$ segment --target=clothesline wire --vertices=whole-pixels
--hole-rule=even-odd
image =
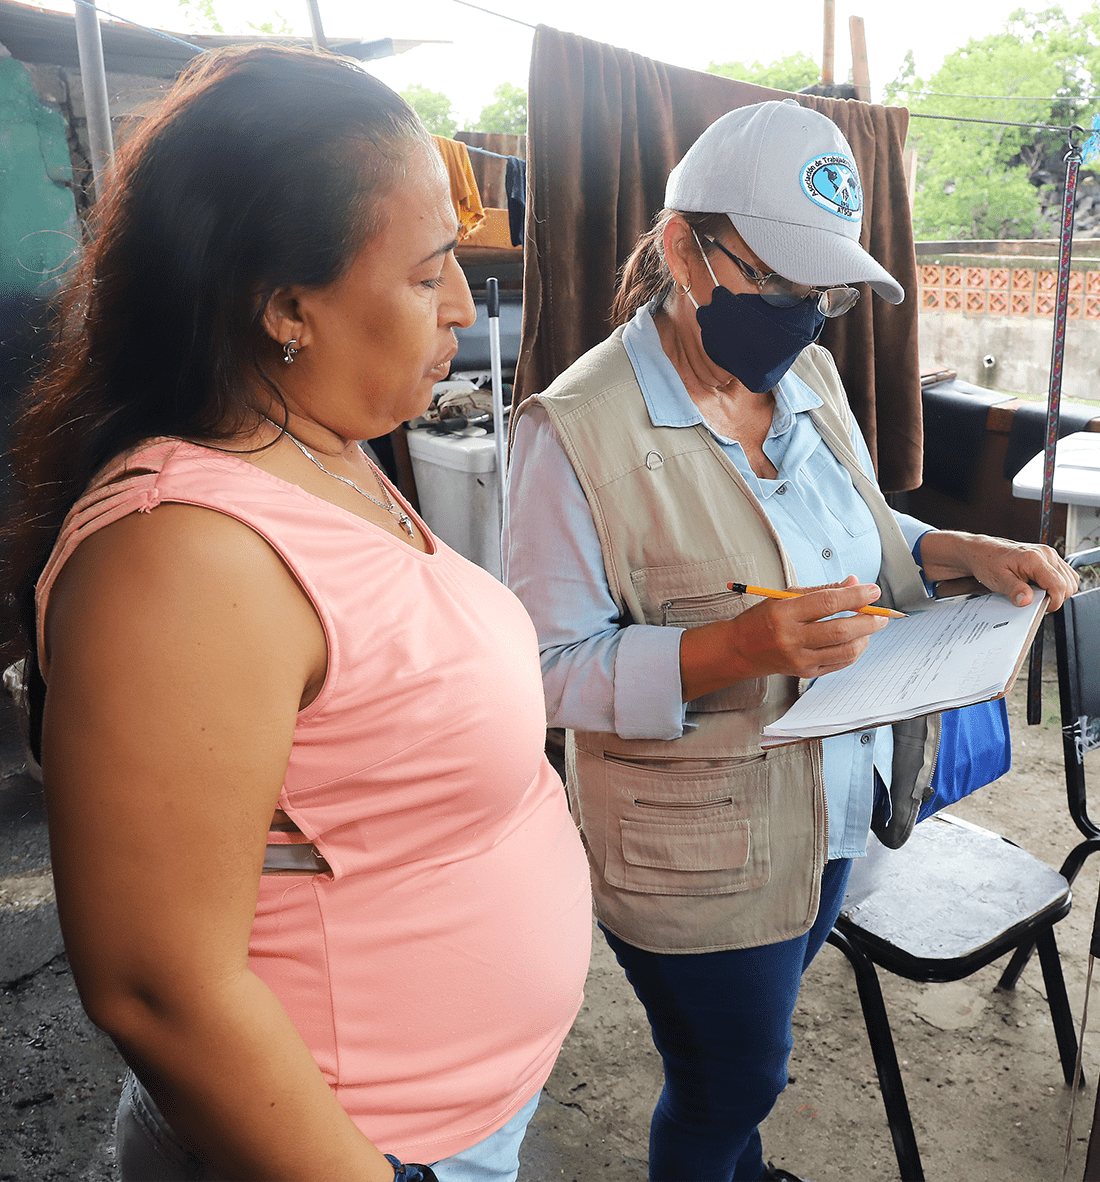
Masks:
[[[503,160],[507,160],[513,158],[506,155],[491,151],[487,149],[475,146],[467,143],[466,146],[468,151],[473,152]]]
[[[508,15],[471,3],[470,0],[453,0],[453,2],[463,5],[493,16],[513,22],[530,29],[536,29],[537,26]]]
[[[1066,95],[1062,96],[984,95],[957,94],[942,92],[921,92],[917,98],[940,97],[1000,101],[1004,100],[1023,101],[1062,102],[1060,101],[1091,102],[1100,101],[1100,96],[1082,96]]]
[[[1077,125],[1066,126],[1035,123],[1028,123],[970,117],[929,114],[910,111],[910,118],[925,118],[956,122],[963,122],[1043,130],[1057,131],[1068,134],[1075,131],[1085,135],[1087,130]]]
[[[97,5],[88,0],[74,0],[74,2],[153,35],[201,53],[211,52],[208,48],[200,46],[169,33],[140,23]],[[1005,100],[1026,101],[1064,101],[1087,102],[1100,100],[1100,96],[1003,96],[955,94],[939,92],[928,92],[924,97],[939,97],[997,101]],[[989,120],[967,119],[960,117],[926,115],[910,112],[915,117],[950,119],[955,118],[959,121],[988,122],[1004,126],[1034,127],[1038,129],[1067,131],[1072,129],[1058,127]],[[466,0],[452,0],[454,2],[534,30],[537,26],[508,15],[494,11]]]
[[[1045,124],[1014,122],[970,117],[939,115],[910,112],[911,117],[937,119],[946,121],[978,123],[1010,127],[1018,127],[1039,130],[1059,131],[1068,134],[1075,130],[1083,132],[1081,128]],[[210,50],[163,31],[145,25],[101,7],[88,0],[75,0],[75,2],[111,18],[200,53],[206,53]],[[453,2],[531,28],[536,26],[509,16],[472,3],[468,0],[453,0]],[[988,96],[936,94],[928,97],[947,97],[981,99],[1013,98],[1022,99],[1027,96]],[[468,149],[501,159],[509,157],[467,144]],[[1088,101],[1078,96],[1065,96],[1082,101]]]
[[[87,0],[75,0],[75,2],[111,18],[200,53],[209,53],[209,49],[120,15]],[[1030,127],[1036,130],[1052,130],[1068,132],[1074,128],[1038,124],[1014,123],[1006,121],[926,114],[911,112],[911,117],[970,122],[988,123],[1003,126]],[[1058,96],[1046,99],[1041,96],[1011,96],[961,95],[931,92],[926,97],[943,97],[998,101],[1002,99],[1014,99],[1018,101],[1057,101],[1068,100],[1086,102],[1094,99],[1083,96]],[[453,2],[533,29],[534,25],[472,3],[468,0],[453,0]],[[473,150],[504,159],[508,157],[479,148]]]
[[[88,0],[74,0],[74,2],[110,17],[114,20],[135,27],[153,35],[188,48],[200,53],[210,53],[210,49],[195,44],[161,30],[145,25],[101,7]],[[471,3],[467,0],[452,0],[454,2],[534,30],[537,26],[508,15]]]
[[[98,6],[88,0],[75,0],[76,3],[108,16],[115,20],[135,27],[161,38],[181,45],[200,53],[209,53],[209,49],[199,46],[163,31],[147,26]]]

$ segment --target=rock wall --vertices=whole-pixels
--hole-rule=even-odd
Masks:
[[[52,291],[80,239],[65,121],[58,107],[41,101],[26,66],[0,51],[0,302]]]

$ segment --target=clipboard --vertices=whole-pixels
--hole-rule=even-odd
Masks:
[[[994,592],[928,601],[907,608],[905,620],[894,620],[872,637],[865,652],[849,667],[817,678],[783,716],[764,728],[762,746],[767,748],[868,729],[1006,696],[1018,676],[1044,617],[1047,598],[1046,593],[1034,588],[1033,602],[1022,609]]]

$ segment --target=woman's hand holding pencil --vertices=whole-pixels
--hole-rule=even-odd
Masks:
[[[747,594],[774,599],[785,599],[800,598],[806,592],[771,589],[741,583],[731,582],[727,584],[727,589],[740,594]],[[906,613],[887,608],[882,608],[871,606],[866,606],[855,609],[859,613],[890,618],[905,618]]]
[[[782,591],[730,583],[731,589],[762,597],[730,618],[687,627],[680,639],[681,690],[685,701],[743,681],[775,674],[811,679],[852,664],[864,652],[871,635],[889,625],[891,612],[883,608],[872,614],[862,611],[881,597],[881,589],[873,583],[861,584],[852,574],[839,583],[815,587],[798,587]]]

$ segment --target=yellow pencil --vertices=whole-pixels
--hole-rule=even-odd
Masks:
[[[731,582],[726,585],[729,590],[742,594],[748,594],[775,599],[800,598],[802,593],[783,590],[772,589]],[[905,618],[907,614],[892,609],[869,606],[856,609],[859,613],[881,616],[889,618]]]

